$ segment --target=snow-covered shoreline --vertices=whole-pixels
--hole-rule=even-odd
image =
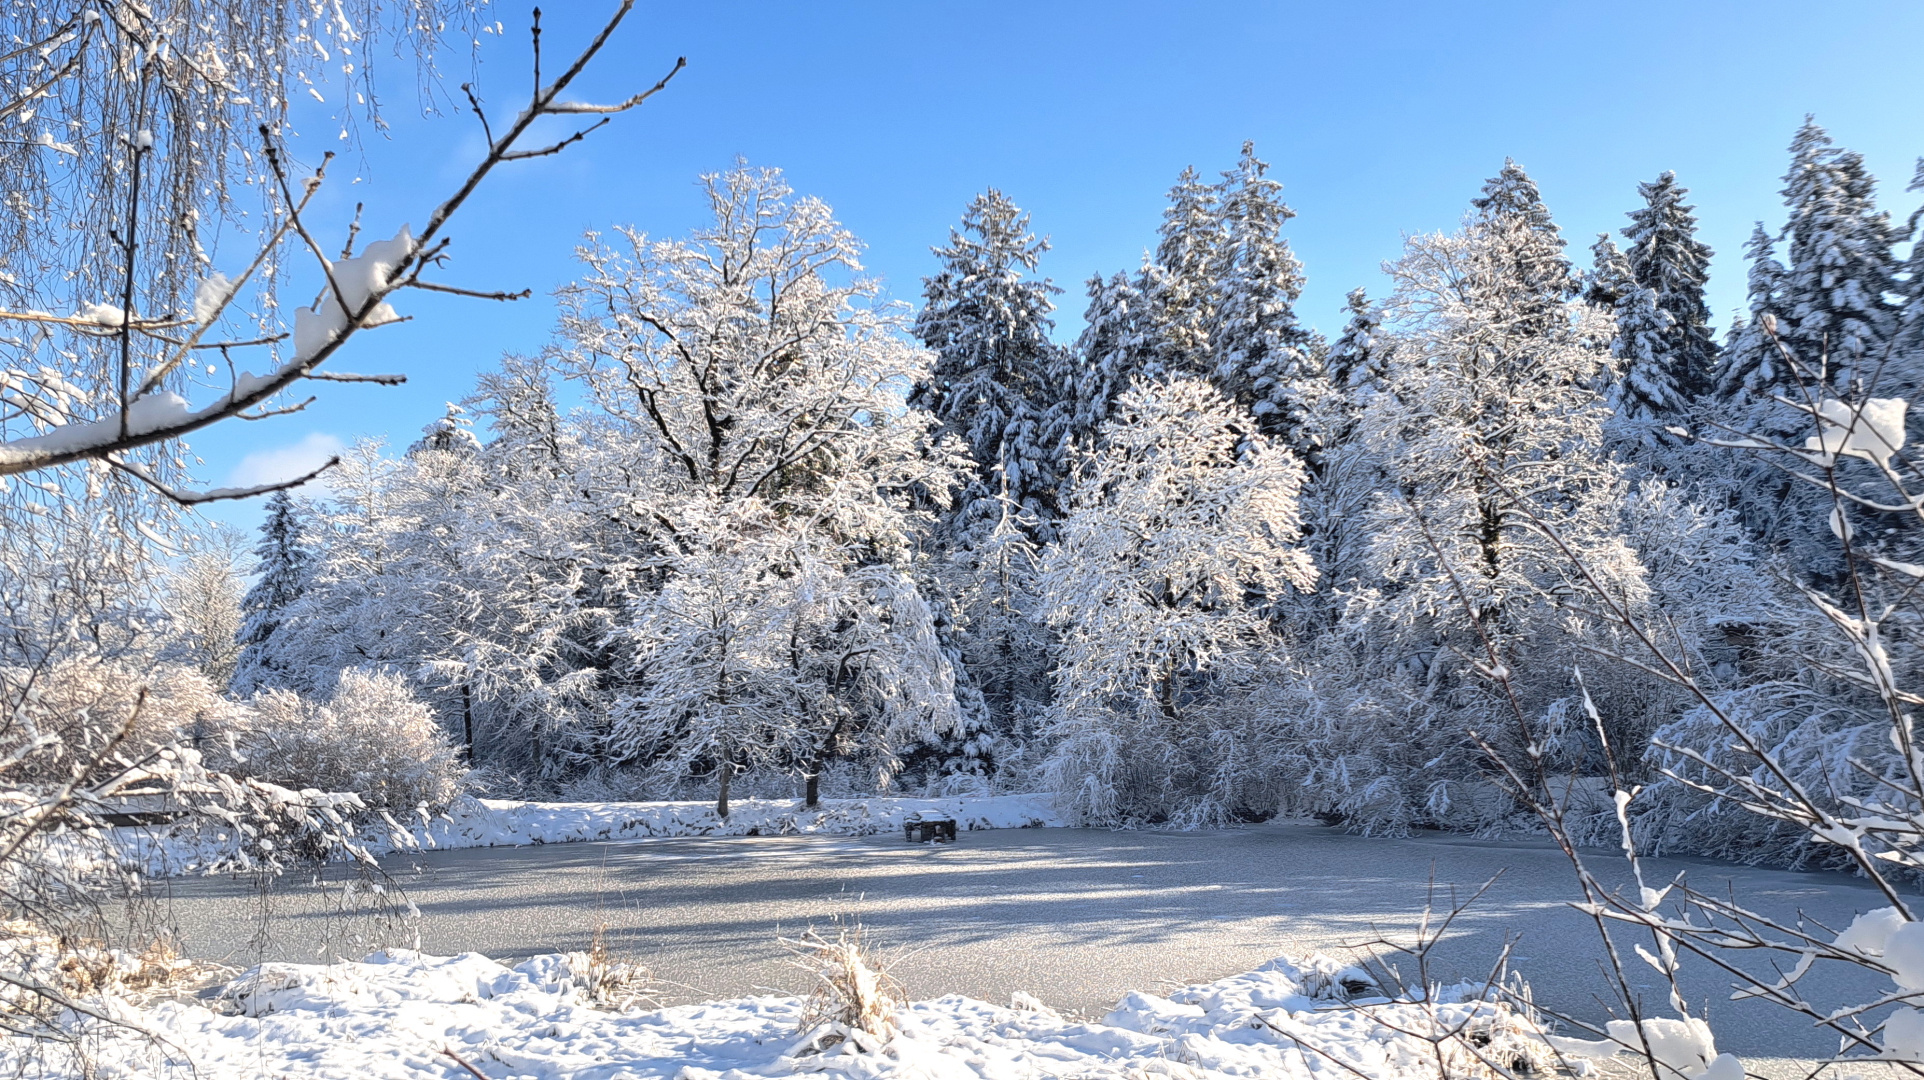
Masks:
[[[909,814],[938,811],[955,818],[960,831],[1063,826],[1050,794],[932,798],[824,799],[812,810],[798,800],[739,800],[723,820],[712,803],[687,801],[566,803],[462,798],[440,816],[397,835],[386,829],[367,836],[369,852],[383,856],[405,850],[437,850],[678,837],[731,837],[811,834],[857,836],[900,830]],[[123,860],[143,867],[151,876],[176,876],[219,871],[231,864],[236,838],[231,831],[173,827],[131,827],[112,830]]]
[[[165,1001],[123,1016],[151,1036],[102,1032],[87,1048],[100,1078],[196,1077],[217,1080],[278,1076],[372,1080],[465,1075],[450,1053],[488,1076],[575,1080],[731,1080],[798,1075],[874,1078],[1187,1077],[1265,1076],[1302,1080],[1363,1076],[1375,1080],[1433,1080],[1436,1063],[1434,1047],[1411,1034],[1435,1021],[1470,1023],[1517,1052],[1536,1040],[1528,1021],[1494,1005],[1462,999],[1469,987],[1439,994],[1435,1006],[1347,1003],[1342,984],[1358,971],[1321,955],[1272,961],[1258,969],[1160,996],[1133,992],[1099,1022],[1067,1017],[1021,994],[1006,1008],[956,995],[905,1005],[894,1013],[896,1034],[880,1049],[854,1053],[846,1042],[816,1055],[798,1030],[806,1004],[796,997],[764,996],[627,1013],[598,1010],[585,998],[580,956],[538,956],[511,968],[473,953],[448,958],[392,950],[353,964],[263,964],[197,1001]]]

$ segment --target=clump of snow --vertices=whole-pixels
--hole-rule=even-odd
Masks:
[[[206,324],[214,319],[231,296],[234,288],[232,282],[223,274],[214,271],[198,283],[193,302],[194,318],[197,323]]]
[[[1893,934],[1907,922],[1895,907],[1887,906],[1857,915],[1852,922],[1833,942],[1839,950],[1854,951],[1870,957],[1882,957]]]
[[[44,434],[15,440],[0,446],[0,458],[50,453],[62,453],[110,445],[121,437],[122,415],[115,413],[102,420],[57,427]],[[140,436],[182,424],[193,414],[186,399],[173,392],[155,392],[137,399],[128,406],[125,418],[126,433],[131,436]]]
[[[809,1006],[800,998],[766,996],[622,1014],[592,1007],[568,958],[543,955],[510,968],[473,953],[446,958],[389,950],[353,964],[262,964],[226,985],[211,1003],[163,1001],[140,1015],[151,1036],[101,1030],[92,1050],[98,1076],[221,1080],[280,1075],[378,1080],[464,1074],[455,1057],[487,1075],[544,1078],[619,1076],[633,1080],[736,1080],[804,1074],[870,1078],[1132,1077],[1178,1075],[1200,1079],[1258,1076],[1307,1080],[1341,1075],[1379,1080],[1432,1080],[1436,1050],[1416,1033],[1459,1022],[1492,1036],[1483,1054],[1519,1040],[1541,1045],[1536,1026],[1502,1008],[1441,990],[1430,1004],[1355,1005],[1307,992],[1311,976],[1296,962],[1278,959],[1253,972],[1183,989],[1166,998],[1134,993],[1099,1023],[1066,1018],[1032,1001],[1009,1009],[954,995],[895,1008],[892,1036],[876,1045],[846,1040],[818,1053],[797,1038]],[[15,1064],[29,1049],[17,1042],[0,1044],[0,1068]],[[1318,970],[1333,963],[1314,957],[1302,964]]]
[[[1839,455],[1858,457],[1888,468],[1891,456],[1903,447],[1905,440],[1905,416],[1909,402],[1900,398],[1870,398],[1855,410],[1848,402],[1832,398],[1822,402],[1818,410],[1819,433],[1807,439],[1805,449],[1825,465],[1832,464]]]
[[[331,289],[320,301],[317,309],[302,307],[296,309],[293,337],[296,363],[311,359],[346,330],[351,313],[358,313],[374,293],[389,287],[392,272],[414,252],[415,244],[408,227],[403,225],[393,239],[369,243],[360,256],[339,261],[330,267],[330,278],[338,293]],[[397,321],[400,316],[384,301],[369,311],[365,324],[371,326]]]
[[[897,832],[911,813],[941,812],[955,819],[959,830],[1054,827],[1066,824],[1053,807],[1053,795],[1039,794],[926,799],[892,798],[825,800],[810,810],[798,800],[744,800],[733,803],[729,817],[721,819],[710,802],[536,802],[459,798],[440,816],[423,825],[383,827],[367,837],[367,849],[376,855],[415,849],[454,849],[670,837],[798,835],[803,834],[855,836]],[[124,859],[156,877],[217,872],[229,864],[237,837],[221,830],[145,827],[114,830]]]
[[[76,318],[108,327],[119,327],[127,320],[123,309],[113,304],[101,302],[91,302],[82,306],[76,314]]]
[[[1899,988],[1909,991],[1924,991],[1924,923],[1907,922],[1893,931],[1884,947],[1883,962],[1893,970],[1892,978]]]
[[[1610,1020],[1606,1025],[1607,1040],[1593,1041],[1552,1036],[1549,1040],[1561,1054],[1578,1059],[1607,1059],[1619,1053],[1641,1054],[1646,1047],[1661,1069],[1666,1080],[1744,1080],[1745,1073],[1740,1061],[1732,1054],[1716,1052],[1713,1030],[1700,1018],[1674,1018],[1656,1017],[1642,1020],[1639,1035],[1639,1022],[1628,1020]]]
[[[1887,1056],[1912,1061],[1924,1061],[1924,1012],[1913,1008],[1900,1008],[1892,1013],[1883,1024],[1884,1047]]]

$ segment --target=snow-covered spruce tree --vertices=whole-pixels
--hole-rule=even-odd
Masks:
[[[1321,436],[1310,427],[1308,400],[1325,374],[1317,361],[1314,335],[1296,321],[1293,306],[1305,284],[1301,265],[1280,235],[1281,226],[1295,214],[1281,199],[1282,184],[1267,176],[1268,164],[1255,157],[1253,143],[1245,142],[1236,168],[1225,173],[1219,188],[1220,242],[1212,275],[1213,302],[1208,325],[1213,381],[1220,391],[1253,413],[1265,434],[1289,447],[1314,468],[1321,454]]]
[[[1608,587],[1641,604],[1650,592],[1625,519],[1627,484],[1603,448],[1601,427],[1610,414],[1594,388],[1609,365],[1610,319],[1580,299],[1554,224],[1523,170],[1511,163],[1490,184],[1461,233],[1413,237],[1392,271],[1397,288],[1387,307],[1397,344],[1385,391],[1369,397],[1358,420],[1357,442],[1373,456],[1383,480],[1367,520],[1369,573],[1351,595],[1350,641],[1367,654],[1360,668],[1366,679],[1349,713],[1328,729],[1309,732],[1312,783],[1334,794],[1334,808],[1362,827],[1398,829],[1419,821],[1465,825],[1504,814],[1478,782],[1484,759],[1468,735],[1474,729],[1508,750],[1505,691],[1489,677],[1498,668],[1558,673],[1515,685],[1533,716],[1568,694],[1564,603],[1577,588],[1559,549],[1539,533],[1538,522],[1553,522],[1573,549],[1584,551]]]
[[[1364,289],[1359,287],[1347,294],[1345,311],[1348,317],[1342,332],[1330,348],[1325,363],[1328,377],[1336,390],[1344,393],[1360,388],[1380,376],[1380,341],[1382,314],[1380,307],[1370,302]]]
[[[1191,375],[1208,379],[1212,374],[1210,331],[1215,319],[1217,273],[1221,265],[1224,236],[1220,186],[1205,184],[1194,167],[1185,168],[1168,194],[1153,260],[1141,272],[1138,288],[1146,300],[1146,345],[1154,355],[1156,367],[1163,376]]]
[[[303,519],[307,513],[292,494],[284,490],[273,493],[267,501],[267,513],[259,528],[261,538],[255,549],[254,583],[240,602],[244,618],[238,637],[243,649],[236,663],[231,686],[238,693],[247,694],[262,686],[281,685],[286,662],[272,653],[270,642],[290,606],[303,595],[312,571],[315,555],[309,544]]]
[[[977,470],[956,502],[951,533],[965,547],[978,524],[993,530],[995,509],[976,505],[996,497],[1002,486],[1045,538],[1056,516],[1057,454],[1046,438],[1047,420],[1059,395],[1049,379],[1059,352],[1051,340],[1053,296],[1061,291],[1052,282],[1030,278],[1049,243],[1030,232],[1028,217],[998,190],[991,189],[972,200],[947,246],[934,249],[942,268],[924,281],[923,306],[914,323],[914,333],[936,356],[928,378],[914,387],[909,404],[936,416],[944,430],[968,444]]]
[[[1751,261],[1748,317],[1724,348],[1718,371],[1716,405],[1699,426],[1777,439],[1790,438],[1809,424],[1806,413],[1785,401],[1808,404],[1826,392],[1849,393],[1852,379],[1865,383],[1864,393],[1908,395],[1924,384],[1923,356],[1902,347],[1898,333],[1902,312],[1892,298],[1902,289],[1893,248],[1901,233],[1875,205],[1874,185],[1860,155],[1835,147],[1823,129],[1808,119],[1794,137],[1783,192],[1790,215],[1781,236],[1775,239],[1759,224],[1745,250]],[[1794,482],[1768,462],[1751,455],[1722,456],[1698,483],[1736,507],[1763,547],[1786,555],[1797,574],[1825,579],[1846,570],[1825,527],[1821,492]],[[1877,478],[1848,476],[1848,484]]]
[[[1617,304],[1635,284],[1628,260],[1608,233],[1600,233],[1592,247],[1592,266],[1583,276],[1583,294],[1585,301],[1603,310],[1614,310]]]
[[[1124,395],[1102,435],[1102,450],[1080,458],[1060,539],[1044,553],[1041,581],[1049,617],[1061,636],[1046,775],[1068,811],[1087,822],[1169,821],[1181,824],[1218,823],[1280,802],[1263,761],[1274,747],[1243,736],[1213,704],[1274,639],[1263,598],[1314,587],[1316,571],[1300,546],[1297,500],[1304,472],[1292,455],[1256,430],[1253,418],[1203,381],[1140,382]]]
[[[1924,372],[1924,244],[1916,243],[1916,239],[1924,236],[1924,205],[1920,205],[1907,219],[1905,233],[1914,239],[1909,256],[1903,267],[1903,307],[1894,355],[1900,355],[1904,358],[1901,362],[1906,371]],[[1924,191],[1924,156],[1918,160],[1913,178],[1906,190],[1913,193]],[[1920,418],[1913,417],[1913,435]]]
[[[947,246],[934,249],[942,268],[924,281],[924,303],[913,332],[936,356],[929,377],[910,394],[910,404],[934,414],[948,433],[968,446],[976,464],[959,487],[933,550],[946,583],[938,590],[955,609],[944,627],[951,651],[964,665],[959,674],[970,700],[979,691],[983,714],[965,718],[964,727],[918,755],[917,768],[941,770],[950,764],[980,767],[984,741],[1011,734],[1021,715],[1047,701],[1047,649],[1035,647],[1047,634],[1022,614],[1033,610],[1033,597],[1008,594],[1007,589],[1024,587],[1031,577],[1009,563],[1053,536],[1057,519],[1064,430],[1074,388],[1058,381],[1066,365],[1062,350],[1051,341],[1054,284],[1032,276],[1048,242],[1031,234],[1028,216],[993,188],[973,199]],[[1011,547],[1010,527],[1024,534],[1025,543]],[[967,759],[944,764],[945,749]]]
[[[1835,147],[1825,130],[1809,117],[1793,138],[1783,194],[1790,213],[1784,232],[1787,243],[1783,314],[1778,334],[1813,375],[1822,368],[1834,386],[1846,386],[1852,378],[1867,382],[1881,374],[1887,345],[1896,328],[1897,310],[1888,298],[1896,291],[1894,246],[1901,238],[1887,213],[1876,210],[1874,183],[1860,154]]]
[[[1669,328],[1657,332],[1650,351],[1659,362],[1645,376],[1634,363],[1624,372],[1622,383],[1632,396],[1624,398],[1627,406],[1657,418],[1681,415],[1675,408],[1665,411],[1662,401],[1691,402],[1711,391],[1719,357],[1704,296],[1712,250],[1696,236],[1695,208],[1683,202],[1689,190],[1678,184],[1674,173],[1666,171],[1653,181],[1638,185],[1645,205],[1627,214],[1632,223],[1621,230],[1629,245],[1625,255],[1630,275],[1636,284],[1655,293],[1655,307],[1669,316]],[[1649,395],[1634,388],[1642,383],[1654,388]]]
[[[1761,222],[1757,222],[1743,252],[1749,263],[1747,275],[1747,317],[1734,326],[1720,355],[1715,381],[1719,401],[1736,406],[1767,399],[1772,393],[1796,386],[1795,378],[1782,351],[1765,330],[1765,316],[1781,327],[1786,306],[1785,267],[1775,257],[1775,242]]]
[[[1059,351],[1052,382],[1059,389],[1054,425],[1063,461],[1094,446],[1100,430],[1112,414],[1117,400],[1137,379],[1161,377],[1162,372],[1148,299],[1141,288],[1143,278],[1120,271],[1106,279],[1095,274],[1085,283],[1089,300],[1084,316],[1084,328],[1071,348]]]
[[[1298,652],[1314,651],[1347,618],[1347,597],[1371,572],[1365,559],[1370,539],[1367,513],[1383,483],[1378,461],[1358,435],[1359,415],[1374,396],[1387,392],[1396,338],[1383,326],[1384,310],[1359,288],[1347,295],[1345,327],[1325,358],[1327,374],[1319,393],[1305,397],[1311,412],[1311,427],[1321,435],[1321,453],[1301,499],[1306,542],[1321,575],[1321,586],[1315,593],[1284,598],[1276,620]]]
[[[685,241],[655,241],[624,231],[619,251],[592,236],[581,252],[587,275],[561,291],[562,318],[550,360],[585,388],[597,430],[577,479],[598,516],[628,533],[622,565],[609,568],[623,589],[605,760],[653,770],[665,785],[706,774],[723,794],[725,780],[758,763],[810,778],[835,759],[855,758],[886,784],[903,746],[950,728],[957,721],[953,678],[916,581],[915,542],[934,522],[916,503],[918,492],[947,493],[957,482],[963,448],[934,440],[935,416],[903,405],[901,394],[929,378],[929,359],[902,340],[903,319],[859,273],[859,244],[817,199],[793,197],[778,171],[741,167],[703,179],[716,219]]]
[[[1674,375],[1666,348],[1677,321],[1660,306],[1657,291],[1632,283],[1612,305],[1617,329],[1610,348],[1619,368],[1611,387],[1610,401],[1623,423],[1632,426],[1633,445],[1662,445],[1671,441],[1664,429],[1685,416],[1690,403]]]

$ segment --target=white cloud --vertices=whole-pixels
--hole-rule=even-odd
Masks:
[[[230,473],[223,486],[246,487],[291,480],[312,471],[343,451],[344,445],[339,438],[331,434],[316,432],[293,444],[259,451],[246,455]],[[307,495],[321,495],[325,493],[316,489],[324,482],[324,477],[308,486]]]

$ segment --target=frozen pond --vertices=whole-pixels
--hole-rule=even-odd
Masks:
[[[1272,824],[1231,831],[1180,833],[1037,829],[965,833],[956,846],[909,846],[896,836],[685,839],[433,852],[396,878],[420,912],[420,944],[431,953],[478,951],[501,959],[583,948],[603,923],[611,943],[675,985],[668,1001],[729,997],[807,985],[777,939],[849,919],[896,956],[893,971],[916,998],[958,992],[1001,1004],[1023,989],[1052,1005],[1099,1016],[1127,991],[1205,980],[1249,969],[1276,955],[1330,952],[1380,936],[1408,937],[1434,876],[1443,907],[1452,884],[1464,896],[1501,870],[1502,877],[1464,918],[1440,957],[1442,978],[1483,977],[1507,934],[1519,938],[1513,963],[1551,1009],[1600,1018],[1600,951],[1590,922],[1564,905],[1575,893],[1569,866],[1557,850],[1539,841],[1489,842],[1433,834],[1400,840],[1363,838],[1316,825]],[[170,911],[190,952],[243,965],[261,958],[313,961],[320,949],[365,953],[376,928],[343,922],[309,885],[282,884],[264,898],[242,882],[204,879],[168,882]],[[1882,901],[1868,886],[1845,876],[1742,868],[1704,860],[1666,859],[1649,863],[1653,879],[1686,870],[1696,888],[1721,891],[1727,881],[1754,905],[1781,916],[1803,911],[1835,928]],[[1767,1004],[1728,1002],[1728,982],[1702,962],[1686,962],[1686,988],[1709,1008],[1723,1048],[1751,1058],[1813,1057],[1835,1050],[1835,1042]],[[1842,995],[1847,973],[1818,971],[1808,985]],[[1663,1011],[1664,991],[1654,973],[1640,966],[1652,1010]],[[1592,864],[1617,874],[1621,864],[1598,852]]]

